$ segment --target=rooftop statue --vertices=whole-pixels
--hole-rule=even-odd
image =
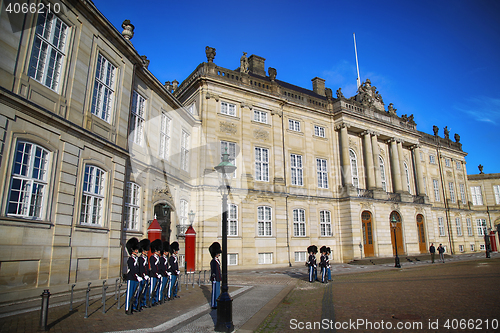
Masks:
[[[245,52],[243,52],[243,54],[240,59],[240,72],[246,74],[249,72],[249,65],[247,55],[246,57],[247,53]]]
[[[480,164],[478,167],[478,168],[480,172],[480,174],[484,174],[483,171],[483,166]]]
[[[439,128],[435,125],[433,125],[433,128],[434,136],[438,136],[438,134]]]
[[[338,98],[345,98],[341,90],[341,88],[339,88],[336,92],[337,99]]]
[[[398,110],[393,107],[393,103],[389,103],[388,108],[388,113],[394,115],[396,115],[396,112]]]
[[[460,141],[460,135],[456,133],[455,132],[454,138],[456,143],[459,143]]]
[[[447,126],[445,126],[444,129],[444,138],[448,140],[449,140],[449,129],[448,131]]]
[[[215,58],[216,54],[216,49],[208,46],[206,46],[206,56],[209,63],[212,63],[214,58]]]

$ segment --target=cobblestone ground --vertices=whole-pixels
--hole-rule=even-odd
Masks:
[[[500,332],[500,326],[500,259],[483,259],[485,260],[457,262],[355,274],[334,276],[334,281],[327,285],[300,280],[295,288],[267,318],[256,332],[382,332],[386,331],[395,332]]]

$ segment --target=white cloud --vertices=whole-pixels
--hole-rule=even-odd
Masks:
[[[500,120],[500,99],[483,96],[479,97],[474,97],[466,99],[465,102],[454,106],[455,109],[467,114],[473,118],[477,121],[491,123],[496,125]]]

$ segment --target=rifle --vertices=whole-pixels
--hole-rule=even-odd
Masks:
[[[148,285],[149,285],[149,281],[145,279],[144,278],[145,283],[138,296],[138,308],[141,309],[141,303],[140,305],[143,295],[144,295]]]
[[[136,287],[132,295],[132,297],[130,301],[129,307],[127,311],[127,314],[131,314],[132,312],[133,307],[135,302],[135,300],[137,297],[137,292],[139,288],[140,284],[139,282],[138,282]]]
[[[162,293],[161,297],[160,304],[162,304],[164,303],[164,299],[166,298],[169,286],[169,277],[167,273],[167,275],[162,277],[166,279],[166,281],[165,286]]]
[[[148,307],[151,307],[152,305],[152,300],[153,298],[156,294],[157,290],[160,280],[158,277],[156,280],[156,282],[152,292],[151,293],[149,298],[148,299],[147,303]]]

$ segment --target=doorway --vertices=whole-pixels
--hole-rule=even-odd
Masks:
[[[403,238],[402,235],[402,227],[401,218],[398,212],[394,211],[390,214],[391,229],[390,227],[391,233],[391,239],[393,251],[393,255],[396,255],[396,244],[397,246],[397,254],[400,255],[406,254],[404,252]],[[394,221],[395,226],[394,228],[393,223]]]
[[[170,243],[170,236],[171,232],[170,225],[170,216],[171,210],[170,206],[166,203],[159,203],[154,206],[154,213],[158,222],[159,223],[162,230],[161,234],[161,238],[162,242],[166,242],[165,241]]]
[[[372,214],[368,211],[363,211],[361,216],[362,222],[363,235],[364,251],[365,257],[373,257],[374,255],[373,237],[372,220]]]
[[[419,249],[421,254],[427,253],[427,249],[425,236],[424,223],[424,219],[423,215],[419,214],[418,214],[416,218],[419,244]]]

